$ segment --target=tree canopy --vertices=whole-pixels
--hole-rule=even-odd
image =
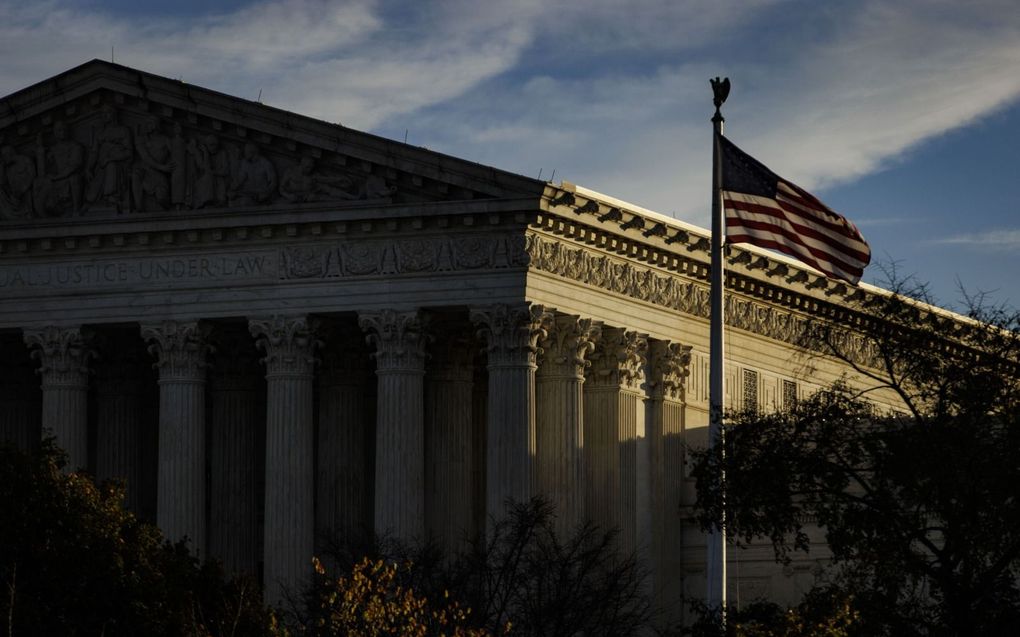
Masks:
[[[834,565],[818,585],[817,598],[850,599],[859,616],[850,632],[865,635],[938,635],[1007,634],[1020,624],[1020,336],[1020,315],[1008,308],[984,306],[981,298],[972,299],[966,317],[954,316],[915,300],[926,300],[923,288],[899,286],[890,295],[874,297],[855,319],[865,346],[851,347],[847,328],[829,323],[816,325],[810,332],[810,346],[846,363],[857,373],[854,382],[839,382],[782,413],[734,413],[727,429],[725,449],[696,453],[697,513],[704,527],[715,525],[725,503],[728,531],[741,542],[770,539],[780,561],[810,548],[807,532],[814,525],[821,527]],[[901,403],[897,409],[880,409],[868,397],[876,390],[893,391]]]

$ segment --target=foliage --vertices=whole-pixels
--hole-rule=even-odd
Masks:
[[[317,637],[340,636],[379,636],[424,637],[432,635],[459,637],[483,637],[490,634],[483,630],[466,626],[470,613],[445,594],[440,605],[432,604],[413,590],[400,584],[400,575],[406,575],[413,568],[409,562],[400,567],[392,562],[362,558],[348,575],[334,579],[327,576],[325,569],[319,560],[314,561],[317,578],[314,596],[319,606],[313,620],[305,625],[300,634]]]
[[[227,581],[216,562],[199,563],[182,544],[166,544],[157,528],[139,520],[123,508],[123,489],[114,482],[97,486],[86,474],[62,472],[66,457],[47,439],[36,453],[26,454],[8,446],[0,446],[0,584],[0,610],[6,635],[256,635],[265,633],[269,615],[262,607],[256,585],[246,580]]]
[[[406,585],[435,600],[447,593],[472,609],[469,623],[490,633],[540,637],[620,635],[637,634],[649,628],[653,619],[644,584],[644,575],[633,556],[619,553],[615,533],[584,524],[568,537],[560,538],[555,531],[553,507],[538,497],[529,502],[509,504],[507,516],[493,526],[486,538],[473,541],[465,550],[449,553],[434,545],[407,547],[391,541],[378,541],[371,554],[399,563],[413,561],[415,568],[397,573]],[[364,553],[364,547],[342,548],[333,557],[338,564],[351,564],[352,557]]]
[[[852,634],[941,635],[1003,634],[1020,623],[1020,503],[1017,486],[1020,482],[1020,315],[1005,308],[989,308],[972,298],[968,322],[915,302],[925,298],[924,288],[900,286],[890,295],[873,302],[867,313],[882,320],[853,317],[869,337],[865,348],[851,348],[844,329],[827,323],[813,330],[814,345],[851,366],[870,385],[862,392],[840,383],[780,414],[737,414],[728,429],[725,451],[696,454],[697,510],[703,525],[712,526],[722,512],[721,469],[727,477],[725,505],[729,532],[742,541],[770,538],[779,560],[788,560],[792,551],[808,551],[808,524],[821,525],[836,568],[830,573],[829,589],[842,591],[860,613]],[[867,398],[876,389],[894,392],[903,405],[899,411],[880,411]]]
[[[756,602],[739,609],[730,609],[726,634],[735,637],[847,637],[860,618],[852,599],[844,597],[841,593],[822,589],[811,592],[796,608],[783,608],[776,604],[762,601]],[[717,613],[704,606],[695,604],[695,614],[700,619],[685,633],[695,637],[723,637],[723,631]]]

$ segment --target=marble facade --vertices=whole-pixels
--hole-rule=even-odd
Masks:
[[[452,547],[481,532],[513,500],[543,494],[554,503],[564,533],[586,519],[620,530],[621,543],[650,565],[653,594],[665,609],[704,589],[704,540],[684,512],[693,497],[683,447],[703,440],[707,424],[708,242],[705,231],[577,186],[522,177],[112,64],[93,61],[0,100],[0,349],[6,361],[0,393],[0,435],[26,449],[47,432],[68,452],[71,466],[128,482],[128,505],[175,539],[187,536],[197,554],[217,556],[232,570],[262,574],[270,602],[306,581],[323,537],[375,530],[408,539],[430,536]],[[728,403],[731,407],[778,407],[844,374],[844,367],[796,347],[809,319],[846,320],[875,291],[836,284],[781,257],[737,246],[728,257]],[[746,553],[734,592],[781,598],[811,577],[813,562],[778,571],[765,551]],[[847,331],[846,340],[866,360],[864,340]]]

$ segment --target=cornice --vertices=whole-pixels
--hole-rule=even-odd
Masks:
[[[143,213],[106,219],[76,219],[72,221],[10,225],[0,228],[0,264],[9,259],[51,258],[58,255],[85,256],[126,253],[133,249],[148,252],[154,249],[199,248],[206,246],[219,249],[228,244],[243,245],[289,243],[302,240],[341,239],[360,240],[400,234],[445,233],[471,234],[481,232],[519,230],[522,235],[527,224],[534,219],[534,200],[513,199],[388,206],[382,210],[377,206],[290,208],[259,212],[233,211],[218,214],[176,213]]]

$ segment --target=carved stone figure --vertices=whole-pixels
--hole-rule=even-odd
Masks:
[[[49,148],[45,147],[41,133],[36,140],[36,167],[37,177],[34,188],[35,209],[37,216],[60,215],[66,212],[77,214],[81,212],[83,205],[84,171],[85,153],[82,145],[69,138],[65,122],[58,121],[53,126],[54,143]]]
[[[32,208],[32,187],[35,176],[35,169],[30,158],[26,156],[18,154],[12,146],[4,145],[0,150],[0,219],[23,219],[31,216]]]
[[[280,194],[290,202],[308,202],[340,199],[345,200],[359,199],[358,193],[351,191],[352,183],[349,178],[341,176],[329,176],[315,171],[315,163],[311,157],[303,157],[298,164],[285,171],[280,182]]]
[[[92,146],[89,161],[91,180],[88,185],[87,198],[89,202],[111,206],[120,213],[131,208],[131,172],[129,166],[133,156],[132,136],[129,127],[118,123],[116,110],[108,105],[103,108],[103,128],[93,132]]]
[[[397,190],[395,186],[389,186],[382,177],[371,174],[367,176],[363,189],[363,194],[365,199],[372,199],[385,198],[394,194]]]
[[[219,140],[214,134],[206,135],[199,144],[194,140],[189,141],[188,150],[195,164],[196,175],[192,188],[192,204],[194,208],[213,207],[223,206],[227,204],[227,194],[230,181],[231,169],[230,157],[227,151],[221,147]]]
[[[143,210],[150,207],[150,201],[157,210],[164,210],[169,206],[170,184],[169,175],[174,168],[170,140],[160,132],[159,120],[155,118],[146,118],[135,138],[137,151],[140,161],[134,164],[131,174],[132,191],[135,210]]]
[[[247,142],[244,147],[243,156],[239,158],[234,176],[228,193],[229,205],[257,205],[270,202],[277,191],[277,176],[275,168],[269,160],[261,154],[257,146],[251,142]]]
[[[181,123],[173,122],[173,135],[170,141],[170,164],[171,168],[170,179],[170,202],[176,210],[182,210],[188,203],[189,197],[187,175],[188,163],[187,142],[184,137]]]

